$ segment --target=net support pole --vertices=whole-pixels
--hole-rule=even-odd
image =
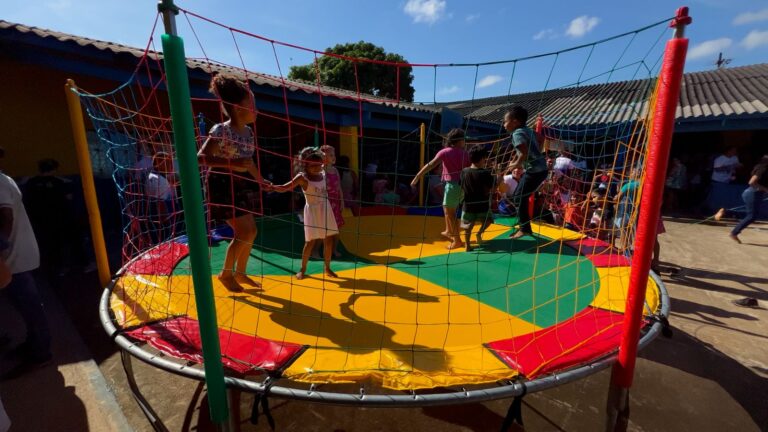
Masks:
[[[228,420],[228,404],[221,355],[216,313],[208,252],[208,245],[195,137],[188,76],[183,40],[175,34],[175,14],[179,13],[172,0],[162,0],[158,5],[158,9],[163,13],[166,33],[162,35],[162,42],[176,154],[179,162],[179,177],[182,194],[182,201],[189,243],[189,251],[203,353],[205,376],[208,394],[211,419],[220,431],[230,431]]]
[[[426,137],[426,127],[424,123],[421,123],[420,128],[420,146],[419,167],[423,167],[425,163]],[[424,187],[423,182],[419,182],[419,206],[424,206]]]
[[[97,266],[99,280],[101,287],[107,287],[111,280],[111,276],[105,242],[101,217],[96,193],[91,161],[90,157],[80,99],[76,92],[77,87],[73,80],[68,79],[65,85],[65,92],[73,135],[85,202],[88,215],[94,253]]]
[[[688,44],[688,39],[684,38],[684,28],[691,22],[687,7],[681,7],[669,26],[675,28],[674,37],[667,43],[662,66],[657,84],[658,90],[650,130],[649,152],[636,232],[635,251],[632,258],[629,287],[623,324],[623,333],[617,361],[613,366],[607,404],[606,431],[625,431],[628,425],[629,407],[629,389],[632,384],[637,354],[640,328],[653,248],[656,240],[658,220],[660,216],[661,205],[674,125],[675,114],[678,103],[681,83]]]

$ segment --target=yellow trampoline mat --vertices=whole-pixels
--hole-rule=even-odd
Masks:
[[[592,301],[591,306],[612,311],[623,314],[625,309],[630,277],[630,267],[622,266],[624,267],[600,267],[596,268],[599,278],[599,289],[597,295]],[[649,276],[646,292],[644,313],[648,314],[655,313],[659,310],[661,300],[659,287],[653,279]]]
[[[407,389],[488,382],[515,377],[516,373],[496,358],[483,344],[523,335],[540,329],[535,325],[442,287],[387,266],[376,264],[338,272],[339,278],[324,280],[321,274],[300,281],[291,276],[267,276],[262,279],[263,290],[248,290],[244,293],[231,293],[212,277],[219,327],[243,334],[310,346],[284,373],[296,381],[340,383],[374,379],[388,388]],[[125,328],[182,315],[197,319],[191,275],[162,276],[126,274],[117,279],[110,302],[119,326]],[[350,252],[384,262],[390,254],[406,259],[446,253],[445,240],[440,239],[441,224],[408,223],[426,218],[368,216],[347,221],[358,228],[342,233],[345,246]],[[630,267],[597,268],[600,289],[591,306],[624,313]],[[533,224],[537,233],[556,240],[581,239],[580,234],[543,224]],[[645,302],[654,313],[659,307],[659,289],[650,277]],[[382,249],[374,239],[393,231],[392,250]],[[486,238],[491,239],[509,231],[509,227],[494,224],[487,231]]]
[[[483,344],[532,332],[539,327],[481,303],[405,273],[385,266],[371,266],[339,272],[339,279],[323,281],[319,275],[299,281],[289,276],[272,276],[263,279],[263,291],[251,290],[245,293],[232,294],[213,277],[219,327],[272,340],[309,345],[309,349],[284,372],[286,376],[299,381],[316,382],[349,382],[378,377],[385,387],[399,389],[487,382],[513,377],[517,374],[496,358]],[[125,275],[117,281],[111,305],[120,325],[127,327],[179,315],[197,318],[190,276],[173,276]]]
[[[379,264],[395,263],[413,259],[442,255],[449,253],[446,247],[450,241],[439,233],[444,229],[443,218],[416,216],[385,216],[369,216],[345,218],[345,225],[341,231],[341,242],[348,251],[357,256],[366,258]],[[490,240],[510,231],[511,227],[497,224],[491,224],[482,238]],[[477,222],[474,227],[472,237],[473,242],[481,224]],[[455,252],[464,252],[464,248],[458,248]]]

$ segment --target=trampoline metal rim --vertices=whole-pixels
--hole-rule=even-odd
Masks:
[[[306,390],[280,386],[275,384],[267,386],[261,383],[225,376],[225,382],[227,386],[254,393],[266,393],[275,397],[327,404],[375,407],[418,407],[473,403],[513,397],[544,390],[575,381],[598,372],[611,366],[617,360],[617,351],[596,361],[559,373],[549,375],[529,381],[519,381],[493,388],[435,394],[373,395],[316,391],[311,389]],[[100,301],[99,313],[102,324],[109,335],[119,347],[138,359],[150,365],[174,374],[202,381],[206,380],[204,370],[170,361],[144,350],[119,332],[110,314],[109,301],[115,280],[105,288]],[[668,293],[662,281],[654,272],[649,273],[659,288],[661,309],[660,315],[668,319],[670,306]],[[638,349],[642,349],[658,336],[662,329],[663,323],[656,320],[640,339]]]

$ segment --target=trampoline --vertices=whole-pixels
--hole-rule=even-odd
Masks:
[[[509,240],[514,218],[498,218],[486,232],[483,244],[471,252],[447,250],[440,234],[443,218],[402,214],[350,217],[342,234],[343,256],[333,262],[338,278],[324,277],[321,260],[310,261],[307,278],[298,282],[293,276],[300,265],[301,225],[294,215],[260,219],[258,244],[252,249],[248,273],[264,286],[231,293],[214,276],[213,285],[220,330],[224,365],[239,375],[272,376],[272,392],[282,381],[314,385],[357,383],[401,391],[502,382],[517,379],[529,379],[593,364],[614,354],[620,341],[629,275],[629,260],[604,242],[562,228],[540,223],[534,225],[535,237],[524,240]],[[186,246],[184,237],[159,244],[125,265],[105,295],[106,318],[132,340],[146,341],[154,348],[188,360],[200,361],[200,340]],[[663,286],[650,278],[646,299],[647,317],[662,316],[668,306]],[[220,232],[213,232],[210,253],[213,273],[219,271],[227,243]],[[645,338],[649,339],[659,330],[650,325]],[[401,395],[401,399],[413,404],[413,395]],[[324,394],[323,401],[334,401],[332,394]],[[386,400],[397,401],[397,394],[388,394]],[[320,399],[321,391],[307,393]],[[650,317],[644,324],[655,324]]]
[[[618,352],[630,358],[621,388],[630,387],[636,352],[665,329],[670,302],[661,280],[647,268],[658,212],[651,214],[664,174],[667,148],[651,132],[651,125],[670,134],[675,100],[663,102],[665,81],[655,79],[662,59],[659,45],[667,20],[596,42],[537,56],[475,64],[412,64],[351,57],[295,46],[229,27],[163,1],[166,23],[172,24],[171,12],[183,13],[195,37],[199,57],[186,57],[181,38],[163,34],[163,55],[157,52],[153,35],[128,82],[113,91],[95,95],[68,83],[70,107],[104,288],[99,311],[103,327],[120,347],[131,390],[157,431],[165,428],[139,390],[130,365],[132,357],[169,372],[208,383],[213,421],[222,424],[228,418],[226,389],[255,393],[254,414],[269,396],[324,403],[382,407],[444,405],[514,397],[505,425],[517,415],[522,395],[576,380],[623,361]],[[259,228],[244,273],[261,286],[243,284],[243,292],[229,291],[218,279],[233,232],[212,219],[206,189],[207,170],[198,170],[194,154],[208,138],[209,126],[226,121],[222,100],[199,91],[216,74],[228,74],[252,93],[253,125],[253,160],[257,170],[274,175],[276,184],[294,177],[300,148],[324,144],[349,157],[348,171],[360,171],[358,190],[374,185],[373,193],[408,194],[413,175],[441,149],[445,132],[457,126],[467,131],[467,141],[490,152],[488,169],[499,179],[511,169],[516,150],[498,124],[513,97],[473,112],[474,101],[456,105],[456,111],[404,102],[399,95],[372,94],[329,87],[318,72],[316,83],[284,78],[279,63],[290,55],[311,63],[323,56],[361,74],[374,66],[397,76],[427,71],[436,93],[439,78],[472,66],[471,89],[481,74],[509,67],[510,82],[541,79],[540,60],[553,61],[542,92],[516,96],[518,103],[539,114],[528,121],[544,151],[585,163],[560,172],[550,167],[547,180],[530,197],[533,235],[511,240],[510,234],[519,228],[517,217],[497,216],[473,251],[446,248],[442,209],[424,204],[425,189],[415,190],[408,205],[388,204],[364,195],[348,200],[339,242],[340,256],[331,262],[337,278],[324,275],[322,260],[310,260],[305,279],[297,280],[305,238],[296,200],[268,209],[255,189],[245,199],[260,202],[248,209]],[[100,227],[82,108],[98,140],[89,151],[114,178],[123,216],[122,266],[114,275],[108,271]],[[208,58],[195,26],[222,32],[232,40],[243,65],[233,66]],[[147,181],[149,175],[172,179],[180,173],[184,212],[171,192],[160,197]],[[240,52],[274,55],[278,76],[250,71]],[[386,159],[389,167],[363,179],[362,167],[376,163]],[[557,60],[574,54],[585,59],[579,72]],[[572,103],[585,105],[584,114],[572,115],[562,109]],[[674,38],[666,49],[684,50],[688,40]],[[595,80],[627,78],[623,83],[594,87]],[[190,97],[186,73],[192,74],[198,86]],[[678,30],[684,26],[687,10],[678,11]],[[683,60],[670,63],[682,73]],[[490,196],[490,207],[505,197]],[[170,116],[164,93],[170,91]],[[606,49],[611,62],[598,57]],[[612,223],[614,209],[622,223]],[[655,117],[664,110],[664,123]]]

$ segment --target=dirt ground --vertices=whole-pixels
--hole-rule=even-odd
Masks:
[[[630,431],[724,431],[768,431],[768,282],[768,224],[755,224],[741,235],[744,244],[739,245],[728,238],[726,226],[702,224],[696,221],[666,220],[667,233],[661,236],[663,270],[678,269],[677,273],[661,272],[671,297],[673,338],[659,338],[640,354],[630,400]],[[57,324],[54,330],[55,364],[13,380],[0,382],[0,395],[14,423],[11,431],[66,430],[78,431],[153,430],[132,397],[115,347],[103,331],[97,317],[98,285],[93,274],[67,276],[52,287],[40,282],[54,307],[48,309]],[[506,400],[457,406],[404,409],[380,409],[328,406],[275,399],[270,402],[278,431],[401,431],[422,430],[457,431],[498,431],[511,401]],[[606,370],[574,383],[526,396],[522,405],[526,431],[589,431],[602,430],[610,371]],[[134,368],[141,389],[170,431],[214,430],[199,412],[207,412],[205,393],[198,383],[158,371],[134,360]],[[18,323],[1,300],[0,323],[18,337]],[[746,296],[758,298],[761,308],[736,307],[731,301]],[[242,421],[242,431],[270,431],[262,416],[258,426]],[[253,396],[245,395],[242,404],[243,417],[248,415]]]

